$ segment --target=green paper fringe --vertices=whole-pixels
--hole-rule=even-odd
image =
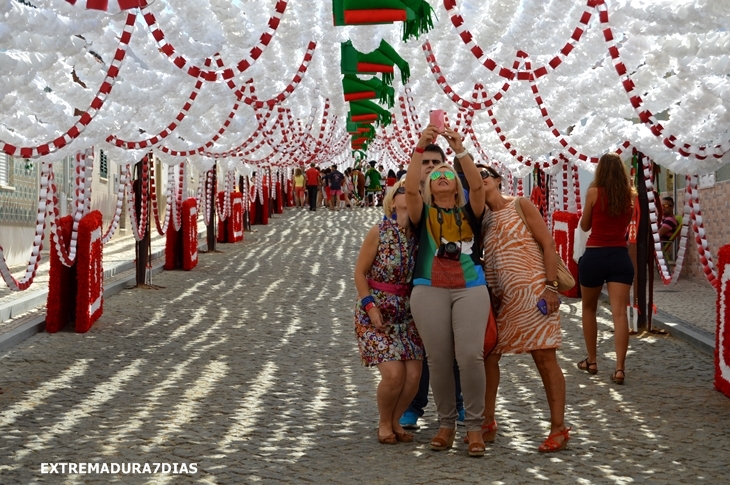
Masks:
[[[394,79],[394,74],[392,73],[383,72],[382,75],[382,82],[385,86],[389,87],[392,86]]]
[[[414,9],[416,13],[416,18],[412,20],[407,20],[403,25],[403,33],[402,40],[406,42],[411,39],[418,39],[420,35],[424,34],[431,30],[434,26],[433,17],[435,13],[432,7],[425,1],[421,0],[419,6]]]

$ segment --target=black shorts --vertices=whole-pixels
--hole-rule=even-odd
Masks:
[[[599,287],[608,282],[617,282],[632,285],[634,280],[634,267],[626,247],[599,247],[595,248],[586,248],[585,252],[579,261],[579,281],[581,286],[590,287]]]

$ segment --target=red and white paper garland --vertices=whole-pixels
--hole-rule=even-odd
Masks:
[[[82,133],[100,111],[112,89],[119,74],[122,62],[125,56],[134,28],[136,14],[129,13],[113,59],[104,79],[89,107],[78,120],[66,133],[52,141],[34,147],[18,147],[0,140],[0,150],[11,156],[23,158],[36,158],[46,155],[66,146]]]
[[[259,40],[246,57],[238,62],[234,68],[227,68],[216,71],[209,70],[194,65],[182,54],[175,56],[176,49],[165,40],[165,35],[158,25],[154,14],[146,8],[142,10],[144,19],[151,34],[158,44],[160,52],[167,56],[177,67],[195,78],[200,77],[206,81],[211,82],[224,81],[244,72],[258,60],[270,43],[278,28],[287,6],[288,0],[277,0],[274,14],[269,18],[267,30],[261,34]]]

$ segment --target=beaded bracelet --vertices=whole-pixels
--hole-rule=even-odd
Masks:
[[[360,302],[362,308],[365,309],[366,306],[371,303],[374,305],[376,303],[375,299],[372,295],[368,295],[364,297],[363,297]]]

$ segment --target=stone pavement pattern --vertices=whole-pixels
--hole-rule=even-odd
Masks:
[[[615,386],[608,381],[614,358],[608,311],[600,310],[599,373],[594,377],[576,370],[574,363],[584,357],[579,301],[571,300],[562,306],[564,346],[559,355],[568,388],[566,422],[574,428],[568,451],[545,455],[535,451],[549,431],[543,386],[529,356],[506,356],[502,360],[502,376],[498,407],[499,435],[483,459],[469,459],[459,438],[454,450],[438,453],[428,450],[428,441],[436,430],[434,406],[430,403],[415,443],[386,446],[376,443],[376,371],[361,367],[351,319],[356,295],[351,273],[363,235],[381,216],[374,208],[354,212],[290,211],[245,236],[245,243],[218,246],[222,253],[202,254],[199,266],[192,272],[164,272],[152,279],[158,290],[126,290],[106,300],[103,318],[87,333],[37,334],[0,357],[0,463],[0,483],[218,483],[222,484],[265,483],[478,483],[523,484],[549,480],[556,484],[677,483],[728,483],[730,479],[730,401],[712,388],[713,358],[672,337],[651,335],[632,338],[625,386]],[[196,475],[41,475],[42,462],[197,463]]]

